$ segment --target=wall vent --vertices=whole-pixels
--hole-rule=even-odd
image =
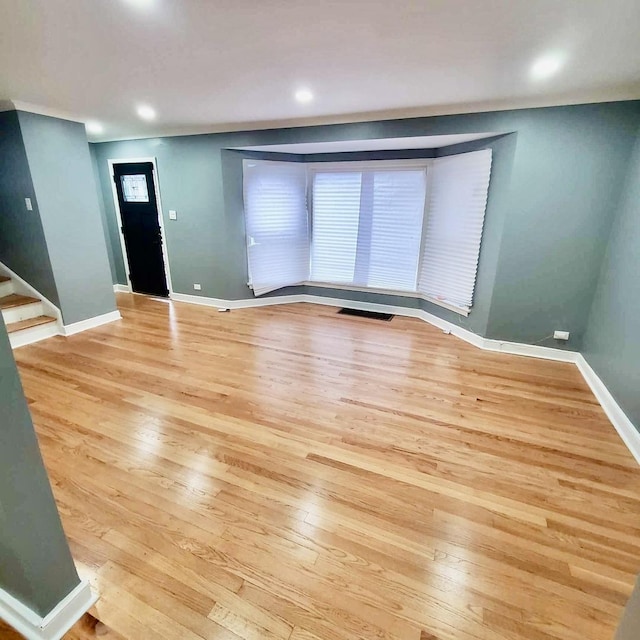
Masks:
[[[392,314],[376,312],[354,309],[346,308],[342,308],[336,313],[344,315],[355,316],[384,321],[389,321],[393,319],[394,315]]]

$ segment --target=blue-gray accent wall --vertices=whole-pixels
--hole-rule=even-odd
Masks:
[[[488,144],[494,149],[494,162],[474,307],[467,318],[425,302],[420,304],[429,311],[487,337],[579,350],[613,218],[633,144],[633,136],[640,117],[640,102],[633,101],[374,122],[134,140],[92,145],[101,183],[116,278],[120,284],[126,281],[106,160],[154,156],[157,161],[173,287],[176,292],[226,299],[249,298],[241,193],[241,153],[227,151],[229,147],[355,139],[489,132],[511,133],[488,142],[480,140],[473,149]],[[555,342],[550,336],[556,328],[572,332],[569,344]],[[313,293],[343,297],[363,297],[342,291],[314,288]],[[178,210],[178,221],[168,220],[168,209]],[[393,297],[393,303],[416,304],[414,300]],[[384,302],[390,299],[366,293],[367,299]],[[202,292],[193,292],[194,282],[202,283]]]
[[[58,307],[59,299],[40,216],[39,208],[23,143],[17,111],[0,112],[0,261],[26,281]],[[28,212],[24,198],[30,198],[33,210]]]
[[[583,355],[636,427],[640,431],[640,134],[639,130],[625,185],[619,202],[618,213],[614,222],[589,318],[582,349]]]
[[[492,300],[486,337],[557,346],[549,336],[555,328],[571,331],[570,347],[580,348],[617,202],[626,176],[636,128],[640,119],[639,102],[632,102],[524,111],[518,130],[518,144],[512,168],[510,190]]]
[[[3,410],[0,425],[0,587],[43,618],[80,583],[63,530],[41,456],[35,433],[3,321],[0,314],[0,406]]]
[[[102,191],[102,186],[99,179],[97,161],[94,153],[90,150],[90,154],[95,186],[99,207],[102,230],[104,235],[108,240],[109,226],[107,218]],[[117,274],[115,266],[116,262],[114,257],[111,243],[107,240],[106,245],[108,260],[113,285],[117,282]]]
[[[18,118],[37,201],[40,217],[64,323],[70,324],[111,312],[116,309],[113,287],[92,162],[83,124],[75,122],[19,111]]]

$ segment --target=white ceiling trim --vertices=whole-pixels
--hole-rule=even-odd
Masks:
[[[0,100],[0,112],[15,110],[37,114],[70,121],[84,123],[91,118],[83,117],[66,111],[34,104],[15,100]]]
[[[119,136],[87,134],[88,141],[93,143],[194,135],[241,132],[283,128],[295,128],[328,125],[346,124],[450,115],[459,115],[498,111],[604,103],[640,99],[640,85],[622,91],[588,92],[571,97],[565,95],[552,98],[543,98],[536,100],[519,100],[499,101],[380,111],[376,111],[293,119],[221,123],[207,126],[164,126],[153,133]],[[0,100],[0,112],[18,110],[83,123],[93,119],[84,115],[15,100]]]

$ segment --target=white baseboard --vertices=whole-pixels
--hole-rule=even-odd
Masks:
[[[9,334],[10,343],[13,349],[35,343],[54,336],[60,335],[60,325],[56,322],[49,323],[22,330]]]
[[[301,302],[339,307],[345,307],[418,318],[477,347],[485,350],[576,364],[588,384],[627,447],[640,465],[640,433],[626,415],[606,387],[580,353],[556,348],[484,338],[462,327],[427,312],[421,309],[305,294],[240,300],[226,300],[174,293],[170,297],[176,301],[191,303],[220,308],[236,309],[281,304],[289,304]]]
[[[362,310],[393,314],[401,316],[418,318],[448,333],[452,334],[481,349],[531,357],[576,363],[577,352],[535,345],[496,340],[482,337],[467,329],[420,309],[395,305],[303,294],[234,300],[229,300],[177,293],[171,293],[170,298],[175,301],[219,308],[236,309],[298,303],[301,302],[338,307],[347,307]]]
[[[251,299],[229,300],[178,293],[171,293],[169,298],[177,302],[184,302],[192,304],[217,308],[236,309],[269,306],[283,304],[290,304],[300,302],[307,302],[310,296],[300,295],[275,296],[271,297]]]
[[[37,298],[42,302],[44,313],[56,318],[59,324],[62,325],[62,317],[61,310],[52,302],[44,296],[25,280],[0,261],[0,273],[12,279],[14,283],[14,292]]]
[[[496,340],[482,337],[469,330],[441,318],[421,309],[375,303],[348,300],[337,298],[326,298],[322,296],[308,295],[302,296],[290,296],[294,298],[304,298],[300,301],[316,304],[326,304],[331,306],[355,308],[370,311],[375,311],[410,317],[416,317],[481,349],[530,357],[575,363],[578,353],[549,347]]]
[[[604,383],[598,376],[589,364],[582,354],[578,354],[576,361],[579,370],[608,417],[623,441],[638,463],[640,464],[640,433],[636,428],[609,391]]]
[[[113,287],[114,293],[130,293],[132,292],[129,286],[127,285],[118,284],[114,284]]]
[[[67,325],[64,325],[62,329],[62,335],[67,336],[71,336],[84,331],[121,319],[121,315],[119,311],[113,311],[108,313],[81,321]]]
[[[171,293],[169,296],[171,300],[204,306],[219,308],[240,308],[235,306],[230,306],[236,301],[231,301],[227,300],[179,293]]]
[[[483,338],[483,343],[481,347],[486,350],[530,357],[572,363],[576,363],[579,353],[574,351],[564,350],[536,345],[495,340],[496,339]]]
[[[46,616],[42,617],[2,589],[0,589],[0,617],[20,633],[28,640],[59,640],[95,603],[98,597],[91,591],[88,581],[83,580]]]
[[[331,306],[340,308],[345,307],[354,309],[384,313],[389,313],[403,316],[420,318],[423,313],[421,309],[416,308],[385,304],[328,297],[309,294],[304,294],[297,296],[289,296],[300,299],[298,301],[314,304]]]

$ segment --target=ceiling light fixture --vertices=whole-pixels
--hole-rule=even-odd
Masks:
[[[137,113],[139,117],[143,119],[148,121],[156,119],[156,113],[154,109],[146,105],[140,105],[137,109]]]
[[[137,9],[145,10],[151,8],[155,4],[155,0],[124,0],[125,3],[132,6]]]
[[[295,93],[295,98],[298,103],[305,104],[310,103],[313,99],[313,93],[309,89],[305,88],[300,88]]]
[[[103,133],[104,129],[103,125],[101,123],[94,121],[89,121],[85,123],[85,128],[87,133],[94,134],[99,134]]]
[[[535,80],[543,80],[548,78],[558,72],[562,65],[562,58],[558,55],[547,55],[536,60],[531,67],[530,72],[531,77]]]

